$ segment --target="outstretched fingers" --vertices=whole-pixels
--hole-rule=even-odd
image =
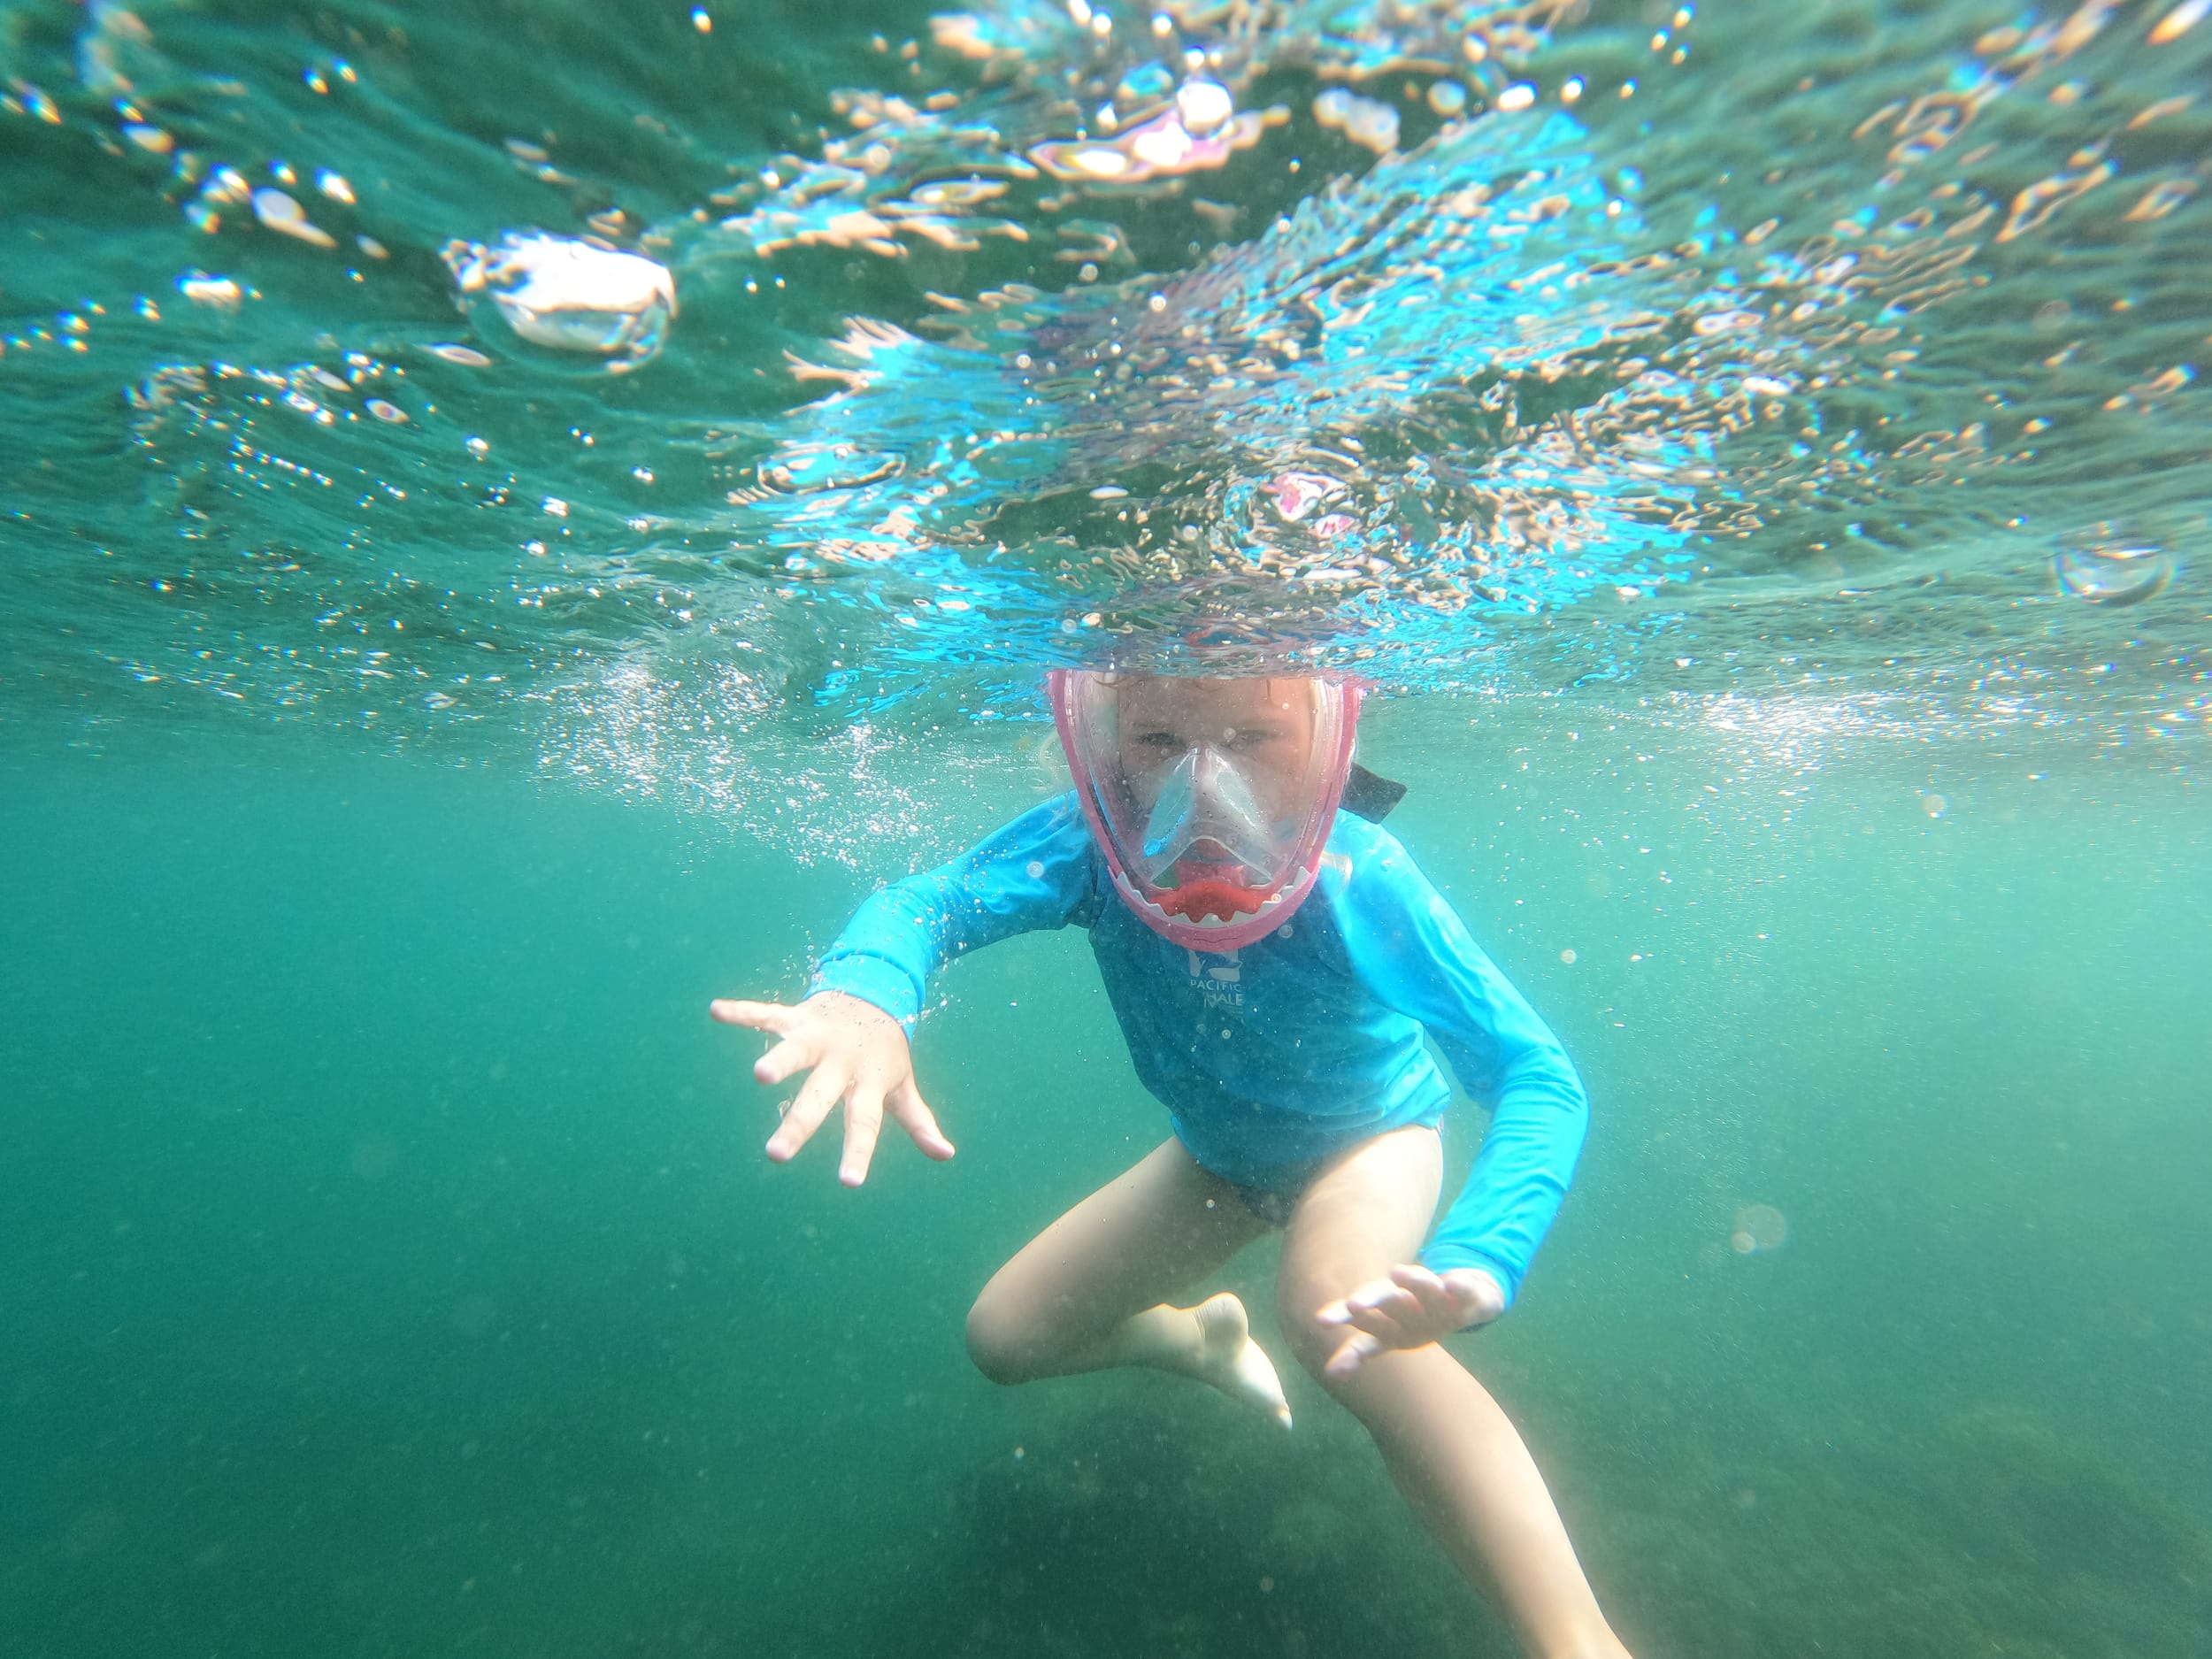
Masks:
[[[769,1032],[777,1035],[786,1034],[800,1011],[784,1005],[737,999],[718,998],[710,1002],[710,1014],[716,1021]]]
[[[800,1006],[718,998],[709,1005],[711,1017],[721,1022],[762,1031],[777,1039],[752,1068],[757,1082],[772,1086],[810,1071],[766,1146],[767,1156],[779,1163],[791,1159],[823,1125],[841,1099],[847,1110],[839,1177],[848,1187],[864,1184],[876,1150],[887,1110],[929,1158],[943,1162],[955,1152],[914,1084],[905,1036],[893,1018],[864,1000],[824,991]]]
[[[955,1148],[941,1129],[910,1073],[887,1097],[887,1104],[891,1114],[926,1156],[935,1161],[948,1161],[955,1156]]]
[[[797,1071],[812,1068],[821,1062],[822,1044],[812,1036],[792,1035],[777,1043],[754,1063],[753,1074],[757,1082],[771,1086],[782,1082]]]
[[[1324,1367],[1324,1376],[1333,1379],[1342,1379],[1354,1375],[1365,1361],[1388,1346],[1381,1338],[1363,1330],[1351,1330]]]
[[[781,1039],[756,1061],[752,1071],[757,1081],[767,1086],[781,1082],[795,1072],[820,1064],[823,1048],[818,1033],[809,1032],[801,1023],[799,1010],[778,1004],[732,999],[716,999],[710,1003],[710,1015],[718,1022],[757,1030]]]
[[[952,1157],[955,1148],[941,1129],[909,1074],[886,1092],[876,1079],[863,1076],[856,1079],[847,1098],[844,1148],[839,1174],[844,1185],[855,1187],[864,1183],[877,1146],[886,1110],[909,1134],[926,1156],[941,1162]]]
[[[1421,1348],[1468,1324],[1473,1310],[1453,1286],[1418,1263],[1394,1267],[1388,1278],[1363,1284],[1345,1298],[1321,1308],[1315,1317],[1324,1325],[1346,1328],[1347,1337],[1325,1367],[1327,1375],[1340,1378],[1351,1375],[1369,1358],[1384,1350]]]
[[[846,1098],[844,1138],[838,1178],[847,1187],[856,1187],[864,1183],[879,1139],[883,1115],[884,1099],[880,1079],[864,1074],[856,1077]]]
[[[782,1121],[766,1145],[766,1153],[772,1162],[787,1162],[818,1131],[851,1081],[851,1072],[833,1064],[817,1067],[784,1113]]]

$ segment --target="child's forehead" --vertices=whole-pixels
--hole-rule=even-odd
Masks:
[[[1206,679],[1157,676],[1132,676],[1121,682],[1120,699],[1123,720],[1214,718],[1249,718],[1263,716],[1294,718],[1311,707],[1310,684],[1295,678]]]

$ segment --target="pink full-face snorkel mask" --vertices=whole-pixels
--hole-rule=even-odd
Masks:
[[[1253,942],[1286,922],[1310,893],[1349,769],[1359,700],[1356,686],[1310,677],[1205,679],[1059,670],[1048,680],[1056,722],[1086,817],[1122,899],[1154,931],[1187,948],[1224,953]]]

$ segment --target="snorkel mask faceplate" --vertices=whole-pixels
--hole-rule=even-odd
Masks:
[[[1286,922],[1310,892],[1348,769],[1360,694],[1354,686],[1311,678],[1189,680],[1061,670],[1049,678],[1056,721],[1087,821],[1124,902],[1155,932],[1187,948],[1223,953],[1252,942]]]

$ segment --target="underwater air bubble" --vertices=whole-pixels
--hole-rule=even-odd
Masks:
[[[1177,92],[1176,102],[1183,126],[1194,135],[1205,136],[1221,127],[1234,112],[1233,100],[1227,88],[1210,80],[1194,79],[1185,83]]]
[[[656,351],[678,310],[673,278],[665,267],[649,258],[580,240],[534,234],[510,237],[492,248],[457,242],[449,244],[443,255],[463,295],[488,294],[510,327],[525,340],[555,349],[642,359]]]
[[[1925,793],[1920,798],[1920,803],[1924,813],[1931,818],[1941,818],[1947,810],[1948,803],[1944,795],[1935,793]]]
[[[1736,1214],[1730,1240],[1732,1248],[1743,1255],[1778,1248],[1786,1240],[1788,1231],[1786,1220],[1778,1210],[1763,1202],[1743,1206]]]
[[[2101,545],[2089,548],[2062,549],[2054,557],[2054,575],[2062,591],[2084,602],[2120,608],[2154,597],[2164,590],[2176,572],[2172,556],[2159,547],[2120,547]]]
[[[180,292],[193,303],[216,310],[233,311],[237,309],[243,296],[242,288],[234,280],[226,277],[214,277],[200,272],[193,272],[179,279],[177,285]]]
[[[320,248],[328,249],[336,247],[335,238],[310,221],[299,202],[281,189],[265,188],[253,191],[250,202],[257,219],[265,227]]]
[[[1395,149],[1399,135],[1399,119],[1394,108],[1377,101],[1357,96],[1339,88],[1332,88],[1319,94],[1313,101],[1312,114],[1320,126],[1342,131],[1348,139],[1382,156]]]

